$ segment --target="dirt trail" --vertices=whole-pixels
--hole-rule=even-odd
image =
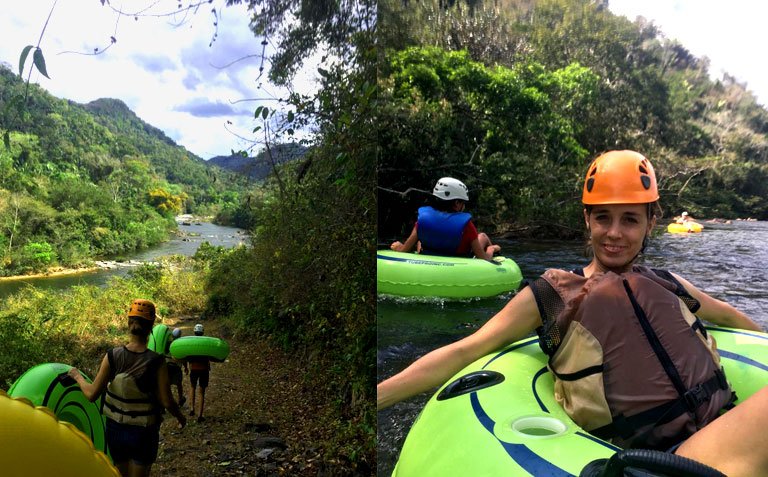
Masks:
[[[187,427],[178,431],[176,419],[167,414],[161,429],[161,438],[158,458],[152,469],[152,475],[185,476],[243,475],[258,476],[346,476],[359,474],[346,463],[323,458],[323,446],[328,434],[319,423],[332,412],[327,398],[304,382],[305,369],[296,357],[262,342],[237,339],[227,328],[214,321],[203,321],[206,335],[220,337],[229,343],[231,352],[226,362],[212,364],[204,411],[205,421],[201,423],[189,415],[189,377],[184,375],[184,392],[187,400],[182,409],[188,419]],[[191,335],[195,320],[191,319],[166,320],[166,326],[182,328],[184,336]],[[177,391],[172,387],[174,398]]]

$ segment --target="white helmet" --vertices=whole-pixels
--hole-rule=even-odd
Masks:
[[[203,335],[204,331],[203,325],[201,324],[196,324],[193,329],[195,335]]]
[[[688,216],[688,212],[687,211],[683,211],[681,215],[683,217]]]
[[[468,201],[468,190],[465,184],[454,178],[448,177],[444,177],[438,180],[433,190],[433,195],[443,200],[456,200],[456,199]]]

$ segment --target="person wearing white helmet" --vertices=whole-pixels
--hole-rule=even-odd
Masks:
[[[182,333],[180,328],[174,328],[172,332],[172,336],[166,345],[165,355],[168,372],[169,383],[171,387],[176,386],[178,397],[177,401],[180,408],[185,404],[186,399],[183,393],[183,388],[182,365],[184,370],[184,374],[188,374],[188,367],[186,361],[181,361],[172,357],[170,353],[170,346],[173,340],[181,337]]]
[[[192,356],[186,359],[189,364],[190,373],[189,373],[191,389],[190,392],[190,408],[189,415],[194,417],[195,413],[196,389],[199,382],[200,389],[199,410],[197,414],[197,422],[205,422],[203,415],[205,399],[205,392],[209,382],[210,360],[208,357],[200,356]],[[194,326],[193,331],[195,336],[201,336],[205,333],[203,325],[198,323]]]
[[[443,177],[437,181],[432,193],[434,198],[432,206],[421,207],[418,211],[417,222],[405,243],[396,240],[391,246],[392,251],[409,252],[418,244],[419,253],[433,255],[475,256],[479,258],[490,260],[495,252],[500,251],[500,246],[494,245],[485,233],[479,233],[471,220],[471,214],[464,212],[468,198],[468,189],[464,183],[452,177]]]
[[[689,215],[687,211],[683,211],[680,216],[676,217],[674,219],[677,224],[687,225],[688,229],[692,231],[692,226],[691,224],[696,221]]]

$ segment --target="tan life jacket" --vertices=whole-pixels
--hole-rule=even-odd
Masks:
[[[107,355],[112,373],[112,378],[108,385],[104,401],[103,413],[107,417],[119,423],[144,427],[159,425],[162,409],[157,396],[157,371],[164,358],[160,355],[150,350],[140,353],[133,353],[124,346],[109,351]]]
[[[636,266],[632,272],[595,274],[588,279],[575,273],[551,269],[531,284],[544,325],[537,330],[541,348],[549,357],[548,368],[555,381],[555,397],[572,419],[582,428],[621,447],[665,449],[683,440],[716,418],[722,409],[731,406],[735,398],[722,369],[714,338],[707,334],[701,322],[694,314],[700,305],[669,272]]]

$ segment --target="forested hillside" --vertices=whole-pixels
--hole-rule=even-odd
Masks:
[[[629,148],[640,151],[653,161],[659,180],[662,204],[669,211],[687,210],[697,217],[768,217],[768,114],[746,87],[727,75],[720,79],[709,78],[707,58],[696,58],[681,44],[665,37],[655,26],[641,19],[635,22],[609,12],[607,0],[496,0],[403,2],[399,0],[381,0],[379,142],[381,153],[378,165],[380,237],[403,236],[413,223],[415,211],[428,195],[418,191],[401,194],[409,188],[429,191],[437,177],[454,175],[470,187],[470,210],[486,230],[543,236],[576,236],[581,232],[579,196],[588,161],[605,150]]]
[[[76,266],[93,257],[118,254],[162,241],[175,226],[173,215],[185,212],[214,215],[225,205],[237,203],[247,181],[232,173],[207,167],[203,161],[176,144],[161,131],[142,121],[119,99],[100,99],[84,105],[54,97],[35,85],[30,84],[23,113],[19,116],[17,107],[6,107],[14,97],[24,98],[27,85],[6,65],[0,65],[0,129],[9,132],[9,147],[0,148],[0,275],[21,274],[44,269],[54,265]]]

